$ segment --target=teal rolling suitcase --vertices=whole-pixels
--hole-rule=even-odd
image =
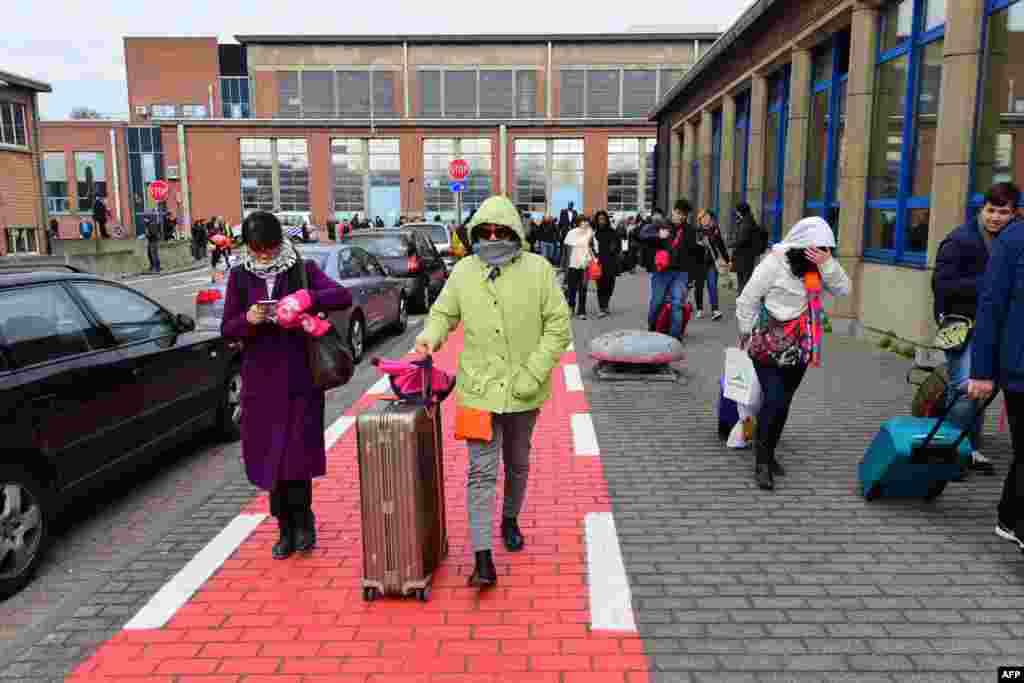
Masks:
[[[863,496],[869,501],[879,497],[915,497],[931,500],[939,496],[949,482],[959,479],[970,462],[971,448],[967,440],[968,430],[961,430],[945,422],[953,403],[937,418],[894,417],[883,424],[858,466],[858,477]],[[979,410],[983,411],[991,402],[991,397]]]

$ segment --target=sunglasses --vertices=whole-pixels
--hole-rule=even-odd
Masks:
[[[474,230],[480,239],[489,240],[493,239],[506,240],[514,239],[516,233],[511,229],[504,226],[479,226]]]

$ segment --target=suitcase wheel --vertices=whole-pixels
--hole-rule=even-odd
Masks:
[[[366,587],[363,591],[363,597],[364,601],[368,602],[372,602],[376,600],[380,596],[378,590],[372,587]]]
[[[881,488],[880,484],[876,483],[864,494],[865,500],[870,501],[874,500],[878,498],[881,492]]]
[[[923,499],[926,501],[932,501],[942,494],[948,483],[945,479],[940,481],[934,481],[930,484],[927,492]]]

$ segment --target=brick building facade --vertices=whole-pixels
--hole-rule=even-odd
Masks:
[[[219,45],[214,38],[125,38],[124,43],[130,113],[129,121],[49,122],[42,126],[42,149],[51,169],[62,168],[69,179],[91,165],[93,178],[103,177],[108,209],[127,237],[140,234],[143,215],[167,210],[187,222],[220,215],[233,224],[253,209],[304,213],[316,224],[368,215],[391,223],[402,215],[439,215],[454,221],[456,201],[447,184],[447,164],[457,156],[469,160],[472,170],[463,200],[467,212],[491,193],[506,193],[525,211],[556,214],[570,202],[588,211],[606,207],[623,214],[652,210],[654,199],[656,126],[646,117],[661,95],[683,76],[718,37],[715,33],[668,34],[630,33],[601,35],[499,36],[238,36],[238,45]],[[76,237],[84,209],[70,196],[63,212],[50,211],[60,220],[62,237]],[[154,179],[167,179],[172,189],[167,203],[157,207],[145,190]]]
[[[51,91],[50,85],[0,71],[0,255],[24,252],[35,252],[46,248],[45,220],[40,173],[37,94]]]

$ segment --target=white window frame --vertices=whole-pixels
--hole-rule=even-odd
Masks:
[[[28,111],[25,105],[19,102],[9,101],[0,101],[0,147],[7,147],[22,150],[26,150],[30,148],[30,139],[28,133]],[[15,136],[9,140],[4,135],[2,121],[2,110],[9,108],[13,128],[12,132]],[[16,113],[20,107],[22,118],[22,133],[25,143],[21,144],[17,144],[17,120]]]
[[[208,118],[207,104],[181,104],[181,118]]]
[[[156,119],[167,119],[178,118],[177,111],[177,106],[173,104],[152,104],[150,110],[151,118]],[[171,112],[170,115],[166,113],[168,107]]]

